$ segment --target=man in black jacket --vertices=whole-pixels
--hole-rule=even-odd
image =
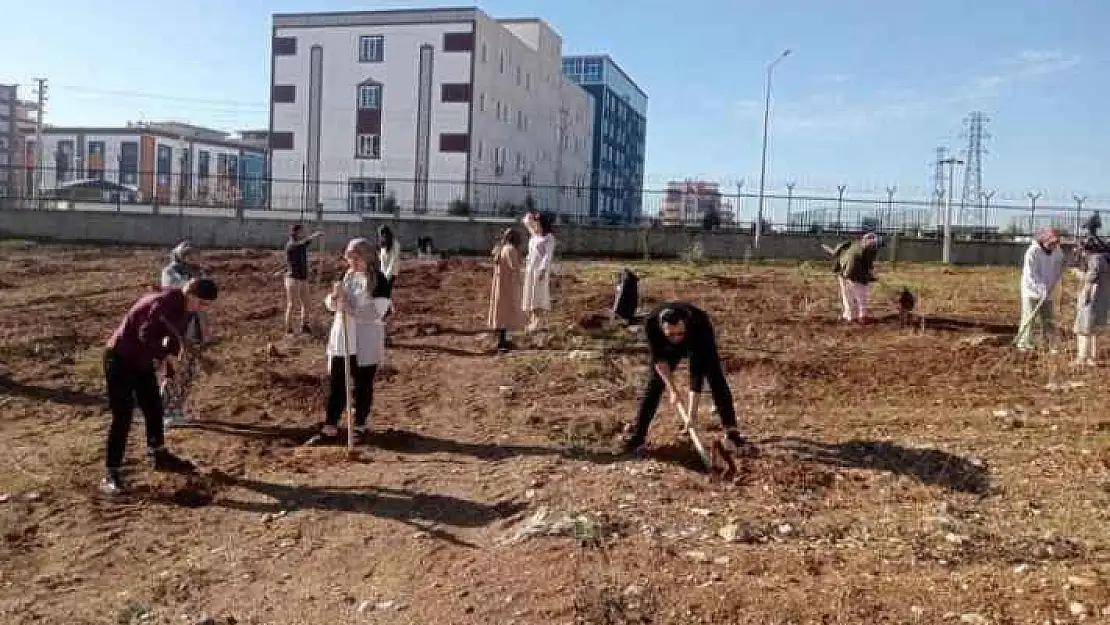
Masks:
[[[669,400],[673,405],[680,400],[673,382],[673,374],[682,359],[688,358],[690,362],[690,389],[687,400],[689,418],[692,424],[696,422],[699,399],[704,382],[708,381],[728,442],[739,448],[747,447],[747,442],[738,430],[732,395],[718,354],[713,326],[705,312],[688,303],[676,302],[662,305],[650,314],[643,323],[648,340],[652,368],[636,421],[624,443],[625,452],[638,451],[645,442],[649,426],[654,417],[664,390],[668,393]]]

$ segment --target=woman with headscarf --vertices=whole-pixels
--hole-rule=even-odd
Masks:
[[[378,252],[379,270],[386,280],[386,287],[391,294],[395,278],[399,270],[401,252],[399,243],[389,226],[384,225],[379,228],[378,235]]]
[[[1065,268],[1065,258],[1063,252],[1059,247],[1059,232],[1054,228],[1046,228],[1037,233],[1024,255],[1020,286],[1021,290],[1022,308],[1017,345],[1020,350],[1033,350],[1034,326],[1039,326],[1040,332],[1046,336],[1051,348],[1055,348],[1056,340],[1054,318],[1054,292],[1058,287]]]
[[[525,268],[522,308],[529,315],[528,330],[533,331],[539,327],[544,312],[551,310],[550,273],[556,242],[553,233],[553,225],[551,217],[547,214],[542,213],[537,216],[526,216],[525,223],[531,234],[528,245],[528,252]]]
[[[489,327],[497,331],[498,337],[497,348],[499,352],[505,352],[512,348],[507,333],[522,329],[525,324],[524,312],[521,303],[523,258],[519,250],[520,238],[516,230],[508,228],[503,231],[500,239],[493,252],[494,271],[488,320]]]
[[[159,387],[164,409],[164,427],[172,428],[186,425],[190,419],[184,407],[197,373],[195,359],[190,357],[180,360],[176,365],[182,370],[176,371],[173,365],[166,361],[161,368],[162,380]],[[161,271],[161,286],[162,290],[183,288],[189,281],[205,277],[204,272],[200,266],[195,263],[196,255],[195,250],[188,241],[182,241],[170,251],[170,262]],[[184,339],[193,346],[201,345],[208,333],[208,317],[205,311],[189,312]]]
[[[1096,341],[1099,330],[1107,325],[1110,320],[1110,261],[1107,257],[1106,251],[1096,239],[1088,238],[1081,243],[1080,254],[1081,283],[1077,298],[1076,317],[1073,329],[1077,339],[1077,352],[1075,364],[1093,366],[1097,364],[1097,346]]]
[[[858,240],[846,246],[839,246],[834,265],[838,278],[843,310],[842,317],[847,322],[864,323],[868,319],[867,312],[871,284],[876,281],[874,274],[874,262],[878,252],[879,237],[874,233],[868,233]]]

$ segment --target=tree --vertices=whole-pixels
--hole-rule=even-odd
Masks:
[[[390,191],[383,200],[382,205],[382,212],[392,214],[398,217],[401,209],[394,193]]]
[[[719,227],[721,223],[721,217],[719,212],[715,207],[710,207],[705,210],[702,220],[702,229],[706,231],[710,231]]]
[[[468,202],[459,198],[453,200],[449,203],[447,213],[452,216],[469,216],[471,213],[471,208]]]

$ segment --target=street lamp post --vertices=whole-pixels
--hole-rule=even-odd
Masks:
[[[1043,192],[1039,191],[1035,193],[1031,192],[1027,192],[1027,197],[1031,200],[1030,213],[1030,228],[1029,233],[1031,237],[1036,232],[1035,221],[1036,200],[1043,196]]]
[[[957,158],[949,158],[940,161],[940,164],[949,166],[949,188],[946,195],[946,202],[944,222],[944,236],[942,254],[942,262],[945,264],[951,264],[952,230],[952,201],[954,193],[954,167],[965,163]]]
[[[1081,214],[1083,205],[1087,198],[1086,196],[1081,196],[1077,194],[1073,194],[1073,198],[1076,203],[1076,212],[1075,235],[1078,239],[1082,226],[1082,219]]]
[[[881,230],[885,233],[889,233],[892,221],[894,201],[894,196],[897,190],[897,186],[891,186],[886,188],[888,199],[886,214],[885,219],[882,219],[880,224]]]
[[[838,192],[837,211],[836,226],[838,235],[843,231],[842,223],[842,219],[843,197],[847,186],[841,183],[837,188]]]
[[[792,206],[793,194],[796,183],[794,180],[787,183],[788,198],[787,199],[786,218],[787,232],[792,232],[791,218],[792,216]]]
[[[992,220],[992,217],[990,213],[990,202],[998,190],[993,190],[989,192],[981,192],[981,196],[983,200],[982,224],[985,230],[987,226],[987,222]]]
[[[761,169],[754,240],[754,248],[759,249],[762,232],[763,212],[767,155],[771,90],[771,82],[773,71],[776,65],[791,54],[791,49],[786,49],[773,61],[768,64],[766,71],[765,96],[765,108],[762,143]]]

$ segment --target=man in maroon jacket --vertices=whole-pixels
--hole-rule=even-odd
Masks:
[[[104,360],[108,399],[112,420],[108,435],[106,460],[107,474],[101,484],[101,492],[110,495],[120,494],[124,489],[120,473],[134,409],[136,402],[144,415],[148,457],[157,471],[180,471],[192,469],[192,465],[164,448],[163,409],[156,373],[157,362],[162,359],[175,360],[188,347],[182,338],[186,331],[191,314],[207,310],[217,296],[217,288],[213,280],[201,278],[188,281],[182,288],[167,288],[144,296],[135,303],[107,342]],[[177,372],[182,367],[172,367]]]

